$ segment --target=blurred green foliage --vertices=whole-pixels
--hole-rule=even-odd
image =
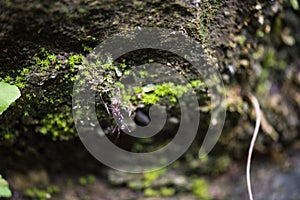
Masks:
[[[12,193],[10,189],[9,190],[9,186],[6,180],[0,175],[0,197],[3,197],[8,198],[12,196]]]

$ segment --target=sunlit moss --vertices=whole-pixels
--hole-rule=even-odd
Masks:
[[[167,170],[164,168],[162,169],[150,172],[145,173],[143,174],[144,182],[144,186],[147,187],[151,185],[153,181],[154,181],[159,177],[165,173],[166,173]]]
[[[170,102],[172,104],[176,103],[178,98],[180,98],[187,92],[192,89],[202,87],[204,88],[204,83],[199,80],[195,80],[185,85],[175,85],[175,84],[171,82],[161,83],[163,84],[150,85],[139,87],[134,87],[133,90],[134,94],[127,92],[133,102],[141,101],[142,103],[150,105],[153,105],[159,102],[161,98],[166,97]]]
[[[77,67],[78,69],[78,65],[82,63],[83,62],[84,56],[80,54],[78,55],[72,55],[68,57],[68,61],[71,73],[72,72],[74,72]]]
[[[168,187],[163,187],[159,189],[147,188],[144,190],[144,194],[145,196],[154,197],[160,197],[158,196],[166,197],[173,196],[175,194],[176,190],[174,188]]]
[[[176,190],[173,188],[167,187],[164,187],[160,188],[160,194],[163,196],[167,196],[165,197],[169,196],[173,196],[175,194]]]
[[[157,190],[150,188],[146,188],[144,192],[145,196],[154,197],[155,197],[159,196],[160,192]]]
[[[204,179],[202,178],[197,178],[192,180],[192,190],[191,188],[192,193],[200,199],[203,200],[211,200],[212,198],[209,194],[208,192],[209,186],[208,182]]]

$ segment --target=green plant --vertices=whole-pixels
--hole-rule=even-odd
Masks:
[[[69,106],[65,106],[60,112],[50,113],[49,113],[41,120],[42,126],[37,130],[44,135],[51,134],[54,140],[59,138],[61,140],[65,140],[73,136],[75,132],[75,131],[72,127],[73,120],[71,112],[71,108]]]
[[[299,4],[297,0],[290,0],[290,3],[294,10],[299,10]]]
[[[173,196],[175,194],[176,190],[174,188],[166,187],[162,187],[160,190],[160,192],[162,196],[167,196],[165,197],[169,196]]]
[[[95,176],[91,175],[89,175],[85,177],[80,177],[79,179],[79,183],[83,186],[88,186],[86,185],[90,184],[94,183],[96,179]]]
[[[145,196],[151,197],[155,197],[159,196],[159,191],[157,190],[155,190],[151,188],[147,188],[147,190],[146,188],[144,192]]]
[[[21,96],[19,89],[15,86],[4,82],[0,82],[0,115],[14,102]],[[6,197],[8,198],[12,196],[12,194],[9,188],[9,186],[6,180],[2,178],[1,174],[0,177],[0,197]]]
[[[52,195],[57,193],[61,190],[60,189],[58,186],[54,185],[50,185],[45,189],[32,188],[26,189],[24,193],[25,193],[26,196],[31,198],[34,199],[43,200],[50,199]]]
[[[222,5],[222,1],[218,0],[202,0],[201,3],[197,3],[195,7],[196,7],[196,13],[193,19],[187,24],[187,28],[196,39],[205,42],[203,43],[208,43],[207,38],[209,30],[210,24],[213,23],[215,15],[216,15],[219,9]]]
[[[80,54],[78,55],[70,55],[68,59],[68,61],[71,73],[72,72],[74,72],[78,65],[82,63],[84,58],[84,56]]]
[[[156,197],[161,196],[168,197],[174,195],[176,191],[174,188],[164,187],[162,187],[162,188],[158,190],[159,189],[146,188],[144,191],[144,195],[150,197]]]
[[[148,172],[143,174],[144,182],[144,186],[147,187],[151,186],[151,185],[153,182],[154,181],[159,177],[166,173],[167,170],[163,168],[164,169],[155,170],[157,171]]]
[[[170,82],[166,82],[161,84],[153,85],[149,85],[142,87],[134,87],[133,90],[134,94],[130,93],[130,99],[133,103],[136,100],[140,100],[142,103],[150,105],[156,104],[161,98],[165,97],[169,100],[172,105],[176,103],[178,98],[182,97],[185,93],[192,89],[204,88],[204,86],[205,86],[203,82],[199,80],[194,80],[189,83],[185,85],[175,85],[174,83]]]
[[[209,185],[208,183],[205,179],[201,178],[197,178],[193,180],[192,181],[192,193],[200,199],[203,200],[208,200],[212,199],[210,195],[208,193]]]
[[[171,195],[175,194],[176,190],[175,188],[167,187],[168,186],[160,187],[160,188],[154,183],[156,180],[161,178],[167,172],[167,168],[163,168],[155,171],[143,173],[139,180],[134,179],[130,181],[127,183],[128,187],[129,187],[134,190],[143,191],[144,195],[150,197],[169,196],[173,196]]]
[[[14,86],[4,82],[0,82],[0,115],[17,99],[21,96],[20,92],[18,88],[19,87]]]
[[[10,191],[9,186],[6,180],[2,178],[1,174],[0,176],[0,197],[10,198],[12,196],[11,189]]]

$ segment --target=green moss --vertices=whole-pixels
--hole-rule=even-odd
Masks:
[[[144,195],[150,197],[155,197],[159,196],[160,192],[157,190],[150,188],[148,188],[144,190]]]
[[[208,193],[209,185],[207,181],[205,179],[201,178],[197,178],[192,180],[192,188],[191,190],[193,194],[197,197],[202,200],[211,200],[212,198]]]
[[[82,44],[82,47],[85,52],[90,52],[94,49],[93,48],[88,46],[84,44]]]
[[[149,172],[143,174],[144,182],[144,186],[146,187],[150,186],[153,182],[155,180],[159,177],[166,173],[167,170],[164,168],[160,169],[155,171]]]
[[[26,81],[25,77],[28,72],[29,72],[29,69],[27,68],[23,68],[22,70],[18,70],[16,74],[20,74],[15,77],[11,77],[13,76],[8,75],[3,78],[3,81],[7,83],[13,84],[19,88],[22,89],[24,89],[26,85]]]
[[[141,78],[144,78],[148,76],[149,75],[147,71],[139,71],[139,76],[140,74]]]
[[[155,95],[157,94],[152,93],[148,94],[149,93],[143,93],[142,96],[142,101],[144,104],[148,104],[152,105],[157,103],[159,100],[160,99],[159,96]]]
[[[214,17],[217,13],[218,12],[221,5],[222,5],[222,1],[218,0],[211,0],[209,1],[201,1],[196,8],[195,15],[191,22],[187,23],[187,29],[193,37],[201,41],[206,42],[207,42],[207,37],[209,30],[209,28],[213,21],[215,20]]]
[[[61,112],[55,113],[51,113],[47,114],[41,121],[43,125],[38,128],[38,131],[42,134],[47,135],[45,134],[50,134],[54,140],[58,139],[62,140],[66,140],[75,136],[75,131],[73,125],[73,120],[70,107],[66,106],[64,110]]]
[[[227,171],[231,163],[231,159],[230,158],[228,155],[225,155],[218,157],[216,161],[213,166],[214,166],[212,170],[213,175],[218,175],[222,173]]]
[[[176,190],[174,188],[166,187],[162,187],[160,190],[160,194],[163,196],[167,197],[168,196],[173,196],[175,194]]]
[[[166,187],[162,187],[160,190],[149,188],[145,189],[144,191],[144,195],[148,197],[157,197],[161,196],[166,197],[173,196],[175,194],[176,190],[173,188]]]
[[[84,186],[86,186],[95,182],[96,179],[95,176],[91,175],[87,175],[89,176],[80,177],[79,179],[79,183]]]
[[[47,135],[51,135],[53,139],[61,139],[65,140],[73,137],[75,133],[73,126],[73,120],[71,114],[71,109],[70,105],[60,105],[66,101],[70,102],[70,96],[65,95],[60,91],[62,86],[53,87],[53,84],[44,84],[44,82],[51,81],[57,81],[54,85],[63,84],[65,89],[70,89],[66,87],[74,82],[76,77],[76,72],[83,62],[84,56],[81,54],[69,53],[71,54],[56,54],[43,48],[31,58],[31,65],[15,71],[11,71],[12,74],[4,77],[4,81],[15,85],[21,89],[24,95],[21,98],[18,107],[25,117],[31,115],[30,117],[43,116],[45,112],[48,112],[40,122],[40,125],[36,128],[37,132]],[[32,86],[30,85],[39,85],[42,89],[39,93],[31,92]],[[5,137],[11,139],[10,134],[6,134]],[[36,111],[36,110],[42,111],[40,113]],[[55,79],[59,76],[59,80]],[[57,93],[59,95],[52,96]],[[65,92],[70,92],[71,90]]]
[[[133,93],[129,92],[127,92],[128,96],[130,96],[130,100],[133,102],[141,101],[143,103],[148,105],[152,105],[157,103],[161,100],[160,99],[164,97],[168,100],[169,100],[172,105],[177,102],[177,98],[181,98],[185,93],[194,88],[195,89],[204,88],[204,83],[200,80],[194,80],[189,83],[190,84],[184,85],[176,85],[172,82],[168,82],[160,84],[153,85],[149,85],[142,87],[134,87],[133,89]]]
[[[140,180],[133,180],[128,182],[127,185],[129,187],[135,190],[143,190],[146,196],[154,196],[161,195],[161,194],[160,190],[158,190],[154,189],[152,185],[154,181],[158,179],[161,176],[166,173],[167,169],[163,168],[165,169],[160,169],[155,171],[149,172],[142,174],[142,176]],[[171,193],[171,191],[167,189],[166,188],[163,192],[166,196],[168,194],[166,193]]]
[[[131,71],[125,63],[116,65],[112,63],[112,59],[108,57],[104,64],[98,60],[93,64],[86,66],[83,64],[84,55],[71,53],[69,55],[65,54],[56,54],[41,47],[40,52],[36,53],[32,59],[31,66],[18,70],[18,76],[14,77],[6,76],[5,81],[15,83],[19,88],[24,89],[25,94],[22,100],[24,104],[20,105],[24,116],[32,115],[32,110],[41,108],[53,107],[56,109],[43,109],[42,113],[47,113],[40,122],[36,129],[40,134],[49,135],[54,139],[66,140],[72,138],[75,134],[71,113],[71,109],[70,105],[60,105],[66,101],[66,96],[52,96],[57,92],[62,94],[50,85],[43,83],[50,80],[58,81],[54,84],[61,84],[68,85],[75,81],[76,77],[76,73],[79,68],[83,69],[87,69],[83,78],[79,84],[87,84],[84,78],[91,79],[95,77],[102,77],[100,86],[95,87],[98,92],[106,94],[110,97],[117,87],[121,88],[121,99],[125,105],[139,105],[141,104],[152,105],[157,103],[161,100],[166,100],[173,104],[177,103],[177,99],[190,89],[202,87],[203,83],[199,80],[195,80],[186,85],[176,85],[170,82],[154,85],[151,88],[149,85],[142,87],[136,87],[131,91],[125,91],[123,85],[118,83],[118,79],[124,74]],[[36,84],[41,86],[44,94],[36,96],[34,93],[27,92],[26,88],[27,84]],[[144,77],[150,76],[146,71],[141,71],[135,76]],[[29,103],[28,101],[38,103],[37,108]],[[55,79],[58,75],[59,79]]]
[[[83,62],[84,56],[81,54],[77,54],[71,53],[67,56],[52,53],[52,52],[45,50],[45,48],[41,48],[41,52],[37,53],[33,56],[32,63],[32,67],[36,70],[40,71],[40,73],[45,73],[49,72],[53,73],[57,73],[62,70],[65,70],[67,66],[69,70],[66,79],[73,77],[74,77],[74,74],[69,74],[69,72],[73,73],[76,71]]]
[[[287,65],[286,61],[282,59],[280,59],[276,52],[276,50],[272,48],[268,49],[261,50],[261,54],[262,60],[261,62],[262,68],[260,75],[258,78],[257,92],[259,95],[264,96],[269,93],[269,92],[271,85],[271,79],[274,79],[273,75],[279,71],[283,71],[286,69]]]
[[[24,193],[27,197],[29,197],[33,199],[43,200],[50,199],[52,195],[60,192],[60,188],[58,186],[54,185],[50,185],[44,189],[34,188],[30,188],[25,190]]]
[[[24,77],[22,76],[17,76],[15,79],[14,83],[18,88],[23,89],[26,87],[26,82]]]
[[[70,69],[71,73],[72,72],[76,71],[74,70],[77,69],[80,64],[82,64],[84,57],[83,55],[79,54],[77,55],[70,55],[68,58],[68,62]]]
[[[84,56],[81,54],[77,54],[71,53],[67,56],[62,55],[58,54],[54,54],[53,52],[48,51],[44,48],[40,48],[40,52],[34,54],[31,60],[31,66],[25,67],[21,69],[17,70],[16,73],[13,69],[11,72],[15,77],[8,75],[2,79],[6,82],[15,85],[21,89],[26,89],[27,84],[31,84],[35,82],[43,82],[45,78],[43,77],[50,77],[54,74],[55,76],[60,73],[64,73],[64,80],[61,80],[64,82],[69,80],[73,82],[75,79],[75,72],[83,62]],[[32,81],[28,82],[28,77]],[[68,67],[68,71],[66,71],[66,67]]]
[[[194,80],[190,82],[190,84],[192,87],[193,88],[200,89],[198,88],[203,88],[205,85],[203,81],[199,80]]]
[[[7,75],[4,79],[5,82],[9,83],[14,79],[12,77],[8,75],[8,77]]]
[[[284,70],[285,69],[287,65],[285,61],[283,60],[278,59],[274,49],[269,49],[266,53],[266,54],[262,62],[262,66],[265,68],[271,68],[280,70]]]

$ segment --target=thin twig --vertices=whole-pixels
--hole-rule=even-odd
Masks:
[[[249,93],[247,93],[246,96],[250,101],[255,110],[256,116],[256,122],[254,131],[250,145],[248,153],[247,163],[246,170],[246,176],[247,186],[249,198],[251,200],[253,200],[253,195],[252,191],[250,174],[251,170],[251,161],[254,147],[255,143],[258,133],[260,127],[261,119],[261,111],[259,103],[257,99],[253,94]]]

